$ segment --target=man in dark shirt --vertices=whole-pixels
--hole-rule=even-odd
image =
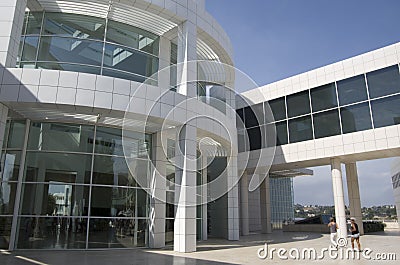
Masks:
[[[360,238],[360,234],[357,223],[355,221],[357,220],[353,217],[350,218],[351,224],[350,230],[351,234],[351,241],[353,251],[354,249],[354,241],[356,241],[358,246],[358,250],[361,251]]]

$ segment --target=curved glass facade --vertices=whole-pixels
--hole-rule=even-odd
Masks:
[[[254,150],[266,147],[267,139],[263,139],[262,133],[265,127],[275,125],[277,134],[277,145],[281,145],[354,132],[400,124],[400,108],[393,108],[393,106],[400,106],[400,72],[398,64],[310,89],[268,101],[275,118],[274,122],[259,124],[260,119],[255,118],[264,116],[265,102],[237,110],[238,115],[243,121],[246,127],[249,140],[246,145],[244,130],[239,129],[238,133],[239,141],[239,151]]]
[[[66,13],[34,12],[26,13],[17,63],[19,67],[73,71],[104,75],[126,79],[139,82],[143,82],[158,71],[158,62],[159,40],[158,36],[144,30],[118,22],[106,19]]]
[[[133,174],[149,176],[150,166],[146,155],[151,149],[151,135],[141,137],[139,133],[132,133],[131,137],[134,147],[130,156],[130,172],[122,153],[121,129],[88,125],[55,123],[31,122],[29,129],[26,152],[23,147],[25,135],[25,120],[10,120],[7,125],[2,159],[3,171],[0,184],[0,227],[4,230],[0,231],[0,248],[8,248],[15,203],[19,201],[17,216],[17,226],[15,247],[19,249],[48,249],[127,248],[147,245],[149,206],[149,199],[146,191],[135,182]]]

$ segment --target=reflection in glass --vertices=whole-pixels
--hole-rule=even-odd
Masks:
[[[63,13],[53,13],[45,12],[45,18],[43,28],[43,35],[55,35],[67,37],[71,37],[85,39],[94,39],[103,40],[104,36],[105,23],[105,19],[99,18],[80,15]]]
[[[88,207],[89,190],[89,186],[72,185],[67,183],[51,182],[50,183],[32,184],[23,184],[22,193],[22,202],[20,212],[23,215],[37,215],[60,216],[86,216]]]
[[[93,216],[118,217],[146,217],[147,201],[147,193],[141,189],[129,188],[107,187],[94,186],[92,189],[91,214]]]
[[[29,134],[28,146],[28,150],[48,150],[61,151],[84,152],[91,153],[93,148],[94,127],[90,126],[74,124],[48,123],[37,123],[33,122],[31,126]]]
[[[131,174],[128,168],[126,163],[125,158],[121,157],[105,156],[95,156],[94,162],[93,173],[93,179],[92,183],[95,184],[111,185],[120,186],[129,186],[133,187],[136,186],[136,182],[134,178]],[[132,167],[133,169],[138,167]]]
[[[278,121],[286,118],[286,110],[285,101],[285,97],[280,97],[282,98],[275,99],[268,102],[272,111],[275,121]]]
[[[24,23],[23,34],[29,35],[32,34],[40,34],[41,26],[42,22],[43,12],[30,12],[27,14],[26,15]],[[26,33],[25,31],[26,29]]]
[[[287,108],[288,116],[289,118],[294,117],[305,114],[310,113],[309,90],[308,92],[308,90],[287,96]]]
[[[20,165],[21,152],[19,151],[8,151],[2,153],[3,169],[1,180],[4,181],[18,181],[18,177]]]
[[[9,182],[0,182],[0,215],[12,215],[14,210],[14,205],[17,186],[17,183]],[[0,225],[0,230],[5,228]],[[0,244],[1,246],[1,241]]]
[[[0,216],[0,249],[7,249],[9,248],[10,234],[11,236],[12,219],[14,218],[10,217]]]
[[[248,106],[243,109],[245,121],[245,127],[248,128],[258,126],[262,123],[260,123],[262,116],[258,114],[254,111],[257,111],[251,107],[253,106]]]
[[[323,112],[317,114],[313,114],[315,138],[319,138],[331,136],[340,134],[340,126],[338,110],[334,109],[329,111]]]
[[[312,108],[313,112],[315,112],[335,107],[337,107],[336,87],[334,83],[331,83],[326,85],[311,89],[310,92],[311,96]]]
[[[374,124],[375,128],[393,125],[400,124],[400,108],[397,106],[400,106],[400,95],[395,95],[397,96],[388,97],[376,100],[371,101],[371,105],[373,117]]]
[[[367,102],[345,107],[343,107],[340,109],[343,133],[348,133],[358,131],[366,130],[372,128],[370,112],[369,108],[369,104]]]
[[[307,116],[289,120],[289,135],[290,143],[309,140],[313,139],[312,125],[311,120],[311,115]]]
[[[22,217],[18,219],[17,248],[20,249],[84,249],[86,246],[86,236],[87,218],[75,218],[53,217]]]
[[[80,72],[94,74],[100,75],[100,67],[81,65],[77,64],[59,63],[46,62],[44,63],[37,63],[37,68],[39,69],[43,69],[58,70],[65,71]]]
[[[89,248],[128,248],[146,246],[147,242],[147,220],[134,218],[122,219],[107,219],[90,219],[89,232]]]
[[[250,150],[256,150],[261,148],[262,146],[262,139],[260,127],[253,127],[255,128],[247,129],[249,143],[250,145]]]
[[[276,128],[276,137],[277,137],[276,141],[276,145],[283,145],[288,143],[287,126],[287,121],[283,121],[275,124]]]
[[[41,37],[39,53],[38,57],[38,61],[46,61],[65,62],[83,64],[89,65],[100,66],[102,61],[103,44],[100,42],[71,38],[53,37]]]
[[[361,75],[357,76],[342,80],[337,82],[337,86],[338,92],[339,102],[341,106],[357,102],[363,101],[368,99],[367,92],[367,90],[365,82],[365,77],[364,75]]]
[[[36,61],[36,59],[38,44],[39,37],[35,36],[26,36],[24,39],[24,45],[22,49],[21,61]]]
[[[21,120],[13,120],[7,123],[8,128],[9,126],[8,133],[7,147],[8,149],[15,148],[22,149],[25,136],[25,121]]]
[[[26,161],[26,172],[24,177],[24,181],[45,182],[53,181],[80,184],[86,183],[86,184],[90,183],[91,157],[90,155],[78,154],[58,153],[36,152],[27,152]]]
[[[171,243],[173,243],[174,237],[174,219],[166,219],[165,222],[165,242],[166,244]]]
[[[400,75],[398,65],[393,66],[389,67],[371,72],[366,74],[367,78],[369,92],[370,98],[374,98],[392,94],[400,92]]]

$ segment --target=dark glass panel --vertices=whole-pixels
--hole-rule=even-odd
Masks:
[[[3,169],[1,181],[18,181],[18,177],[20,166],[21,152],[19,151],[8,151],[2,153],[2,155]]]
[[[20,249],[83,249],[86,247],[86,240],[87,218],[72,218],[52,217],[23,217],[18,219],[17,248]]]
[[[313,114],[313,115],[315,138],[319,138],[331,136],[340,134],[341,133],[340,128],[340,124],[338,111],[339,110],[336,109],[332,110],[316,114]]]
[[[246,128],[249,128],[261,125],[263,122],[263,112],[262,108],[253,108],[253,106],[248,106],[243,109],[244,113],[245,120],[245,124]]]
[[[288,143],[287,126],[287,121],[283,121],[275,124],[276,128],[276,145],[283,145]]]
[[[313,139],[312,124],[311,119],[311,115],[307,116],[289,120],[289,135],[290,143],[298,142]]]
[[[371,72],[366,74],[367,78],[369,93],[371,99],[374,98],[392,94],[400,92],[400,78],[399,69],[397,65],[389,67]]]
[[[89,228],[89,240],[88,244],[89,248],[126,248],[141,247],[145,246],[146,242],[147,229],[147,220],[143,219],[136,219],[132,218],[128,219],[109,219],[91,218]]]
[[[7,144],[7,148],[15,148],[22,149],[24,141],[25,135],[25,130],[26,122],[22,120],[11,120],[8,125],[9,127]]]
[[[14,218],[10,217],[0,216],[0,249],[7,249],[9,248],[10,234],[11,236],[12,219]]]
[[[255,128],[247,129],[247,130],[249,141],[250,146],[250,150],[256,150],[261,148],[262,146],[262,139],[260,127],[253,127]]]
[[[85,40],[73,38],[51,37],[41,37],[39,52],[38,61],[46,61],[65,62],[89,65],[100,66],[102,61],[103,43],[95,41]]]
[[[65,71],[80,72],[93,74],[100,75],[100,67],[90,66],[75,64],[57,63],[53,63],[47,62],[45,63],[37,63],[37,68],[40,69],[45,69],[58,70]]]
[[[79,38],[84,39],[94,39],[103,40],[104,36],[104,31],[105,19],[101,18],[91,17],[81,15],[62,13],[52,13],[46,12],[43,31],[42,35],[55,35],[59,36]]]
[[[21,60],[22,61],[36,61],[37,50],[38,48],[38,43],[39,37],[33,36],[26,36],[24,39],[24,43],[22,51]]]
[[[107,32],[106,40],[112,42],[133,48],[147,52],[158,56],[158,37],[151,33],[141,29],[132,26],[117,22],[113,21],[109,21],[107,27],[108,27]]]
[[[165,222],[165,243],[173,243],[174,239],[174,219],[166,219]]]
[[[33,152],[27,152],[26,161],[26,169],[24,181],[31,182],[52,182],[50,181],[81,184],[86,184],[90,183],[91,162],[92,158],[91,155],[61,153]]]
[[[24,34],[28,35],[33,34],[39,35],[40,34],[42,22],[43,12],[29,12],[27,16],[28,22],[24,27],[23,34],[26,33]],[[26,32],[25,32],[25,28],[26,28]]]
[[[337,107],[337,103],[336,88],[334,83],[331,83],[326,85],[311,89],[310,92],[313,112],[315,112],[323,110],[332,108]]]
[[[127,80],[143,83],[147,80],[149,80],[145,83],[149,84],[150,79],[146,78],[146,77],[135,74],[122,71],[105,68],[103,68],[103,70],[102,75],[107,76],[114,77]]]
[[[17,186],[17,183],[11,182],[0,182],[0,215],[13,215],[14,209],[15,198]],[[0,231],[3,227],[0,226]],[[0,244],[1,246],[1,241]]]
[[[372,112],[373,116],[374,124],[375,128],[393,125],[400,124],[400,95],[395,95],[397,96],[388,97],[377,100],[371,101]]]
[[[340,109],[343,133],[348,133],[370,129],[372,128],[370,112],[369,108],[369,104],[367,102],[345,107],[343,107]]]
[[[60,216],[87,216],[87,212],[89,199],[89,186],[72,185],[68,183],[51,182],[44,184],[23,184],[22,191],[22,202],[20,210],[20,215],[37,215]]]
[[[289,118],[294,117],[305,114],[310,113],[310,112],[309,91],[308,90],[293,94],[286,97],[287,103],[287,108],[288,116]]]
[[[131,174],[128,168],[124,157],[104,156],[95,156],[94,160],[93,175],[93,184],[113,185],[120,186],[129,186],[133,187],[136,186],[136,182],[134,178]],[[138,165],[140,161],[135,161]],[[139,168],[135,167],[138,172]],[[144,161],[142,164],[146,164]],[[146,171],[142,172],[146,174]],[[143,167],[146,168],[146,166]]]
[[[134,73],[142,76],[149,77],[158,71],[158,59],[151,55],[146,54],[136,50],[126,48],[118,45],[106,44],[105,46],[104,63],[104,67],[125,71],[130,73]]]
[[[368,99],[366,84],[364,75],[360,75],[358,76],[357,76],[342,80],[337,82],[337,86],[338,92],[339,102],[341,106],[357,102],[363,101]]]
[[[31,124],[28,141],[28,150],[45,150],[64,151],[83,152],[92,153],[93,148],[94,126],[74,124],[50,123],[39,123],[33,122]]]
[[[283,97],[269,101],[264,104],[266,104],[268,103],[270,107],[274,117],[275,121],[278,121],[286,118],[286,110],[285,101],[285,97]]]

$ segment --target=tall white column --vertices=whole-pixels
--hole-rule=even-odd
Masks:
[[[165,235],[166,199],[166,165],[167,159],[162,147],[161,137],[161,133],[158,132],[153,135],[152,147],[154,156],[153,158],[153,162],[155,166],[152,170],[152,178],[150,182],[150,188],[151,192],[150,201],[150,214],[149,237],[149,247],[154,248],[161,248],[165,246]]]
[[[1,12],[0,21],[0,68],[7,67],[15,67],[16,65],[17,57],[22,29],[24,19],[24,15],[27,2],[27,0],[0,0],[0,7]]]
[[[245,172],[242,177],[240,181],[240,203],[241,223],[241,234],[245,236],[245,235],[249,235],[249,210],[248,189],[248,177],[246,172]]]
[[[179,133],[178,133],[175,151],[176,167],[175,180],[177,185],[181,187],[175,186],[175,201],[177,208],[174,225],[174,251],[181,252],[192,252],[196,251],[196,194],[195,190],[196,182],[196,127],[189,123],[182,126]]]
[[[359,230],[361,234],[364,234],[362,219],[362,216],[361,205],[359,187],[357,169],[355,161],[354,163],[347,163],[345,164],[346,172],[346,176],[348,193],[350,213],[351,216],[356,218],[356,223],[358,224]]]
[[[162,35],[160,38],[159,45],[159,67],[160,71],[158,73],[158,86],[164,89],[170,89],[170,68],[171,46],[171,41]]]
[[[339,227],[338,234],[338,238],[347,238],[347,227],[345,211],[345,207],[344,196],[342,176],[341,168],[341,164],[340,160],[336,158],[331,158],[331,170],[332,176],[333,192],[335,209],[335,213],[336,221]]]
[[[262,183],[260,187],[260,207],[261,221],[262,233],[272,233],[271,218],[271,212],[270,191],[270,179],[268,174],[267,176]]]

